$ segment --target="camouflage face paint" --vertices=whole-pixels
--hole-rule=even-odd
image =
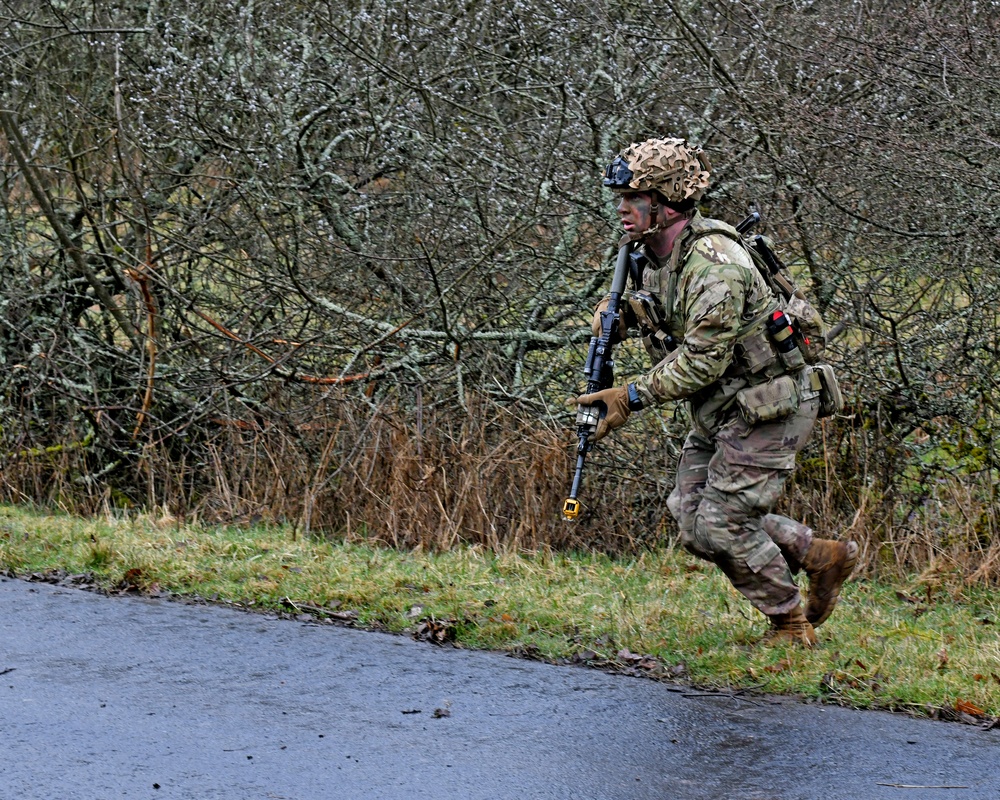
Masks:
[[[652,226],[650,212],[652,203],[650,194],[643,192],[628,192],[618,195],[616,208],[618,212],[624,229],[627,233],[644,231]]]

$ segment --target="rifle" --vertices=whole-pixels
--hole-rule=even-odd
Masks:
[[[588,354],[584,369],[587,379],[586,394],[612,387],[614,381],[613,346],[619,342],[620,307],[630,269],[633,243],[629,241],[619,247],[607,308],[601,312],[601,335],[591,338]],[[585,406],[578,411],[577,424],[578,445],[575,472],[569,496],[564,502],[562,513],[565,520],[575,520],[580,513],[581,505],[577,498],[581,483],[583,470],[587,454],[594,447],[590,437],[596,430],[599,419],[598,409]]]
[[[749,239],[748,243],[753,253],[759,257],[759,261],[754,259],[760,269],[761,261],[766,268],[764,277],[783,297],[787,301],[794,296],[804,300],[806,299],[803,293],[788,276],[786,267],[770,247],[764,236],[758,234]],[[743,220],[736,227],[737,232],[743,237],[761,220],[758,212],[754,211]]]
[[[607,308],[601,312],[601,335],[591,338],[584,370],[587,380],[586,395],[612,387],[614,380],[613,346],[619,342],[620,307],[628,277],[632,272],[634,281],[638,284],[641,280],[635,277],[639,271],[637,261],[641,256],[632,252],[633,242],[629,241],[619,247]],[[570,521],[578,518],[581,508],[578,498],[586,458],[594,443],[590,438],[595,431],[600,418],[598,408],[584,407],[577,412],[577,460],[570,492],[563,505],[562,514],[564,519]],[[761,257],[770,269],[773,262],[780,271],[781,265],[762,237],[758,235],[752,243],[755,249],[760,248],[770,256],[770,261],[762,253]],[[735,227],[742,237],[760,220],[760,216],[755,210]]]

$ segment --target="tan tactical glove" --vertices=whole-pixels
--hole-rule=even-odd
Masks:
[[[610,299],[609,297],[604,297],[595,307],[594,316],[592,322],[592,332],[595,337],[599,337],[602,331],[601,318],[601,313],[608,308]],[[627,321],[624,313],[620,313],[618,327],[619,337],[622,341],[627,338]]]
[[[592,441],[597,441],[605,437],[608,433],[624,424],[630,415],[635,405],[630,406],[628,385],[599,391],[591,394],[580,395],[575,401],[581,407],[597,407],[601,413],[597,425],[596,430],[591,436]]]

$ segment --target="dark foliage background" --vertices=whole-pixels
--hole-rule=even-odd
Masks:
[[[217,521],[265,519],[404,544],[635,548],[670,537],[664,502],[684,420],[671,408],[645,416],[594,456],[588,470],[585,520],[567,527],[558,516],[571,465],[572,415],[562,402],[578,388],[592,305],[605,291],[615,230],[613,209],[598,180],[603,165],[626,143],[653,135],[683,135],[707,148],[717,171],[703,210],[734,222],[755,206],[796,272],[841,332],[830,352],[850,400],[847,414],[824,424],[787,499],[787,511],[864,539],[868,564],[959,569],[971,578],[995,578],[1000,570],[996,530],[998,323],[998,10],[996,2],[918,2],[904,16],[887,0],[763,3],[630,0],[589,4],[528,0],[351,0],[323,3],[154,0],[127,3],[11,2],[1,8],[0,407],[3,497],[90,511],[128,506]],[[631,348],[620,359],[623,373],[645,367]]]

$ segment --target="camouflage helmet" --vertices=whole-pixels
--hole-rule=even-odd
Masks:
[[[635,191],[639,192],[656,191],[670,204],[692,204],[700,199],[709,186],[711,165],[708,158],[701,149],[691,145],[681,138],[663,138],[634,143],[624,150],[606,169],[603,184],[614,191],[619,192]]]

